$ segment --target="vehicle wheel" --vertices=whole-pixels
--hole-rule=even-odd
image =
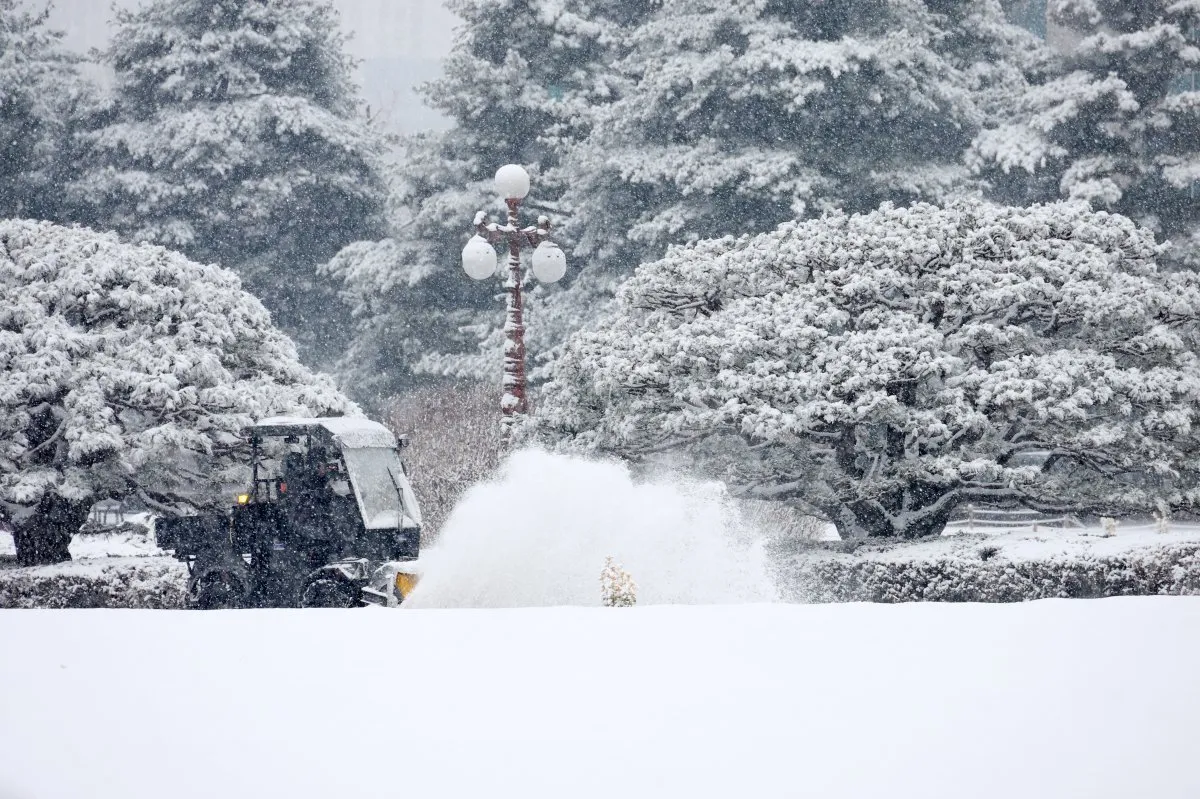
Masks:
[[[306,585],[302,591],[300,606],[306,608],[352,608],[361,606],[361,592],[359,588],[347,582],[332,578],[322,577],[314,580]]]
[[[230,574],[222,572],[217,572],[204,576],[198,584],[195,593],[195,603],[197,608],[205,610],[238,608],[242,607],[244,595],[240,582]]]

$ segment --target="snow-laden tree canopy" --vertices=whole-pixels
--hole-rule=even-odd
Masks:
[[[1074,198],[1127,215],[1182,244],[1197,222],[1196,186],[1200,178],[1200,86],[1195,82],[1200,65],[1200,4],[1176,0],[1050,0],[1048,16],[1076,38],[1060,47],[1043,73],[1023,91],[1006,100],[1007,118],[979,135],[967,160],[997,185],[998,196],[1011,200]]]
[[[638,458],[679,448],[747,495],[788,501],[831,518],[844,535],[919,535],[939,532],[956,505],[972,501],[1010,501],[1041,509],[1107,510],[1195,505],[1200,444],[1200,276],[1158,271],[1155,236],[1126,218],[1067,202],[1023,209],[964,202],[943,209],[926,204],[789,223],[766,235],[700,242],[641,268],[619,291],[616,311],[604,324],[569,340],[539,408],[539,431],[561,443]]]
[[[182,511],[223,501],[220,488],[246,480],[247,445],[238,433],[253,420],[274,415],[325,415],[358,412],[327,378],[315,376],[298,362],[293,342],[276,330],[260,301],[243,291],[237,276],[219,267],[197,264],[158,246],[121,244],[115,235],[33,221],[0,221],[0,511],[18,526],[37,525],[50,506],[86,507],[103,497],[135,495],[160,511]]]
[[[568,210],[559,202],[564,187],[546,172],[558,163],[565,145],[579,136],[589,108],[612,97],[608,68],[624,47],[626,30],[653,10],[644,0],[451,0],[448,5],[462,23],[440,79],[422,88],[427,103],[455,122],[452,129],[410,137],[395,175],[390,230],[385,238],[354,243],[341,251],[325,269],[341,281],[357,322],[354,344],[341,368],[363,400],[379,401],[413,380],[413,373],[497,378],[503,318],[496,284],[469,281],[458,266],[462,247],[473,232],[472,221],[480,209],[504,213],[492,179],[499,166],[514,162],[528,166],[535,179],[526,206],[530,225],[544,212],[559,226]],[[557,341],[578,325],[574,323],[547,333]]]
[[[339,352],[343,331],[314,331],[316,319],[328,320],[338,309],[334,287],[320,283],[315,269],[348,242],[381,235],[386,190],[379,171],[382,143],[359,114],[352,60],[345,54],[337,16],[329,0],[153,0],[135,10],[118,9],[113,38],[103,57],[116,73],[114,105],[107,123],[87,136],[89,170],[72,188],[95,226],[118,231],[132,240],[159,243],[203,262],[215,261],[235,270],[272,311],[281,327],[303,337],[299,342],[323,355]]]
[[[56,216],[62,196],[61,185],[70,166],[69,138],[77,107],[88,93],[76,70],[76,61],[61,48],[62,33],[47,27],[48,9],[36,14],[13,0],[0,0],[0,218],[21,215],[49,218]]]
[[[359,323],[355,351],[346,363],[356,385],[410,371],[492,377],[502,339],[492,286],[463,286],[461,278],[441,273],[456,264],[476,209],[498,207],[491,180],[497,166],[513,161],[530,167],[535,179],[528,209],[549,215],[572,264],[567,281],[533,301],[530,352],[542,356],[611,302],[612,288],[640,262],[660,257],[668,245],[726,233],[764,231],[801,213],[814,214],[827,207],[874,208],[882,200],[940,199],[974,183],[961,154],[1021,74],[1034,39],[1007,22],[995,1],[829,4],[700,0],[455,0],[449,5],[464,22],[441,79],[426,88],[427,100],[456,122],[454,129],[414,139],[399,175],[396,216],[391,237],[374,245],[354,244],[329,266],[345,280]],[[446,309],[434,321],[418,304]]]
[[[858,211],[876,208],[882,202],[941,201],[973,185],[961,156],[994,109],[994,101],[1019,80],[1034,39],[1008,22],[996,0],[950,0],[943,2],[792,3],[755,0],[670,0],[632,34],[629,50],[615,66],[616,99],[593,110],[588,137],[568,152],[562,167],[579,255],[625,270],[662,255],[667,246],[730,234],[766,231],[785,221],[834,209]]]

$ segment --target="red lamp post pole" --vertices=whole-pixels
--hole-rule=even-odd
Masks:
[[[535,248],[549,237],[550,227],[547,217],[540,216],[536,227],[519,228],[519,210],[521,199],[507,198],[506,203],[508,208],[507,223],[503,226],[491,223],[483,212],[477,215],[475,223],[476,234],[493,245],[506,241],[509,250],[508,273],[505,284],[506,296],[505,342],[503,372],[503,390],[501,405],[506,431],[511,432],[513,423],[521,416],[528,413],[529,407],[527,391],[523,283],[523,274],[521,266],[521,251],[523,247]]]
[[[513,417],[528,413],[528,404],[526,384],[523,301],[523,278],[521,270],[521,235],[509,235],[509,275],[505,285],[507,290],[503,381],[502,410],[509,422]],[[508,228],[516,232],[519,223],[518,214],[520,199],[508,199]]]

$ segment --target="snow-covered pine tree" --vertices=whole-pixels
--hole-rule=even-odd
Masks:
[[[345,55],[338,20],[329,0],[152,0],[135,10],[118,10],[114,38],[102,57],[117,73],[111,121],[87,137],[91,168],[74,189],[93,214],[89,222],[137,241],[149,241],[176,249],[199,261],[219,263],[235,270],[314,361],[342,352],[345,344],[334,287],[315,270],[347,243],[381,234],[385,188],[379,173],[381,141],[359,113],[350,59]]]
[[[631,607],[636,606],[637,586],[632,577],[612,556],[607,556],[600,576],[601,596],[601,604],[606,607]]]
[[[831,209],[871,210],[884,201],[941,200],[974,185],[961,156],[1010,84],[1019,82],[1034,38],[1007,22],[996,0],[869,0],[852,3],[800,3],[777,0],[664,0],[658,13],[632,35],[631,50],[619,63],[618,99],[595,111],[588,137],[566,155],[560,176],[573,215],[569,227],[579,258],[626,273],[638,264],[661,256],[668,245],[716,236],[768,230],[781,222]]]
[[[466,280],[459,268],[461,247],[471,235],[473,218],[478,210],[501,208],[492,181],[498,167],[510,161],[528,166],[535,177],[534,193],[525,204],[530,213],[548,213],[557,226],[569,211],[559,202],[564,185],[546,174],[558,164],[563,147],[586,128],[590,109],[612,96],[606,69],[622,51],[623,32],[647,14],[654,4],[641,0],[450,0],[449,6],[463,22],[440,79],[423,88],[427,103],[454,120],[451,130],[415,136],[406,141],[405,155],[395,177],[389,237],[348,246],[331,261],[326,270],[344,282],[357,322],[355,346],[344,360],[344,371],[363,400],[377,403],[411,381],[413,372],[498,379],[501,316],[496,284]],[[533,336],[552,334],[539,324],[529,328]],[[531,351],[541,351],[541,342],[530,338]]]
[[[1050,0],[1049,16],[1072,39],[1059,48],[1040,75],[1021,93],[1011,98],[1011,118],[981,133],[972,147],[970,163],[995,186],[997,198],[1014,203],[1067,197],[1089,201],[1093,207],[1121,212],[1181,245],[1194,235],[1200,209],[1196,183],[1200,178],[1200,86],[1195,82],[1200,65],[1200,4],[1175,0],[1144,0],[1135,4],[1118,0]]]
[[[26,565],[69,559],[67,545],[94,501],[110,496],[136,495],[159,511],[173,512],[216,504],[223,486],[245,484],[248,458],[239,430],[255,419],[278,414],[323,415],[357,411],[326,378],[315,376],[299,363],[293,343],[275,328],[262,304],[243,290],[235,274],[214,265],[203,266],[157,246],[121,244],[115,235],[41,222],[0,220],[0,514],[15,527],[19,561]]]
[[[1106,514],[1197,506],[1200,494],[1200,274],[1159,271],[1155,260],[1164,252],[1150,231],[1122,216],[1090,211],[1083,202],[1015,209],[966,201],[943,209],[923,204],[850,216],[834,213],[753,237],[706,240],[640,268],[619,290],[616,314],[568,341],[543,395],[535,424],[550,441],[640,459],[674,449],[746,496],[785,501],[833,521],[843,536],[936,535],[959,503],[1005,500],[1056,513],[1067,510]]]
[[[49,7],[36,13],[12,0],[0,0],[0,217],[21,216],[48,219],[58,218],[61,212],[62,188],[72,168],[71,132],[79,119],[80,109],[92,98],[77,70],[77,60],[61,48],[62,33],[47,27]]]
[[[610,101],[591,107],[582,139],[562,141],[562,165],[550,171],[551,182],[567,188],[559,203],[570,212],[561,231],[583,271],[568,286],[535,305],[530,351],[545,360],[571,332],[596,320],[609,308],[617,285],[639,263],[661,257],[667,246],[707,236],[767,230],[798,214],[814,214],[828,208],[871,209],[883,200],[941,199],[976,186],[962,162],[962,152],[982,123],[1001,113],[1000,101],[1010,96],[1037,55],[1034,38],[1008,23],[994,0],[834,4],[700,0],[669,0],[646,6],[607,82]]]

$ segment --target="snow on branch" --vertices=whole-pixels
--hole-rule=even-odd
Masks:
[[[673,445],[693,452],[695,465],[721,473],[735,487],[817,508],[849,534],[918,535],[938,532],[959,502],[989,499],[1046,508],[1139,509],[1193,504],[1198,497],[1195,464],[1200,451],[1200,366],[1193,354],[1200,345],[1200,278],[1191,273],[1161,273],[1156,264],[1163,251],[1151,233],[1126,218],[1070,202],[1022,209],[967,202],[941,208],[923,205],[789,223],[758,237],[700,242],[643,267],[622,288],[610,319],[568,341],[540,407],[539,430],[557,442],[639,458]]]
[[[220,267],[197,264],[157,246],[121,244],[114,235],[29,221],[0,220],[0,443],[0,505],[11,517],[53,495],[78,503],[109,495],[136,494],[159,511],[176,512],[214,502],[226,485],[244,482],[241,429],[254,420],[276,414],[325,414],[357,411],[326,378],[314,375],[299,363],[293,343],[274,328],[260,301],[242,291],[238,277]]]

